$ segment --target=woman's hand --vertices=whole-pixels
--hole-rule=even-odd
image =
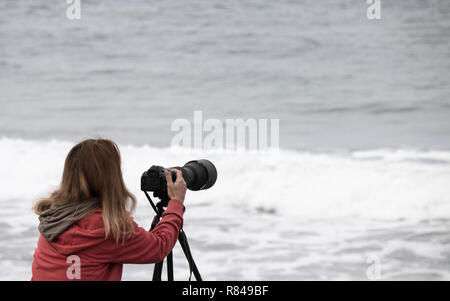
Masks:
[[[166,178],[168,195],[170,199],[174,199],[184,203],[185,196],[187,188],[186,182],[184,181],[181,170],[176,169],[172,169],[171,171],[176,173],[176,178],[175,182],[172,181],[172,177],[170,172],[169,171],[165,171],[164,173]]]

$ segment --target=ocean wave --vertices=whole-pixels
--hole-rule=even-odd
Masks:
[[[232,214],[233,209],[252,210],[260,213],[281,215],[287,217],[309,219],[338,218],[360,218],[390,220],[420,220],[447,218],[450,211],[450,198],[447,193],[450,180],[450,151],[401,149],[384,149],[357,151],[346,153],[316,153],[304,151],[280,150],[277,155],[277,160],[266,160],[265,154],[251,153],[228,153],[221,151],[202,153],[196,150],[173,148],[157,148],[149,146],[120,145],[125,182],[131,191],[138,196],[141,204],[146,203],[139,188],[140,176],[150,165],[177,166],[196,158],[208,158],[216,164],[219,173],[216,185],[207,191],[188,193],[189,204],[209,204],[214,202],[218,209]],[[65,157],[74,143],[67,141],[39,141],[4,138],[0,140],[0,206],[4,214],[17,215],[30,211],[33,202],[56,188],[60,180]]]

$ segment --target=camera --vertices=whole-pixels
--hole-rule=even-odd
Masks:
[[[141,178],[141,190],[145,192],[151,191],[155,197],[157,197],[166,202],[170,200],[167,194],[167,184],[164,171],[168,170],[172,175],[172,180],[175,181],[176,177],[176,173],[169,170],[172,169],[176,169],[180,170],[189,190],[195,191],[207,189],[211,187],[215,184],[217,177],[217,171],[213,163],[208,160],[203,159],[201,160],[195,160],[187,162],[183,167],[171,167],[167,169],[161,166],[154,165],[144,172]]]

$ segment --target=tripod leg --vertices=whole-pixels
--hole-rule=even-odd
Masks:
[[[188,243],[187,238],[183,230],[180,230],[179,236],[178,239],[182,248],[183,251],[188,261],[191,272],[193,273],[197,281],[202,281],[202,279],[197,267],[195,263],[192,255],[190,251],[190,248]]]
[[[197,281],[202,281],[202,279],[191,253],[187,238],[183,230],[181,228],[178,238],[183,251],[188,261],[190,269],[191,275],[193,273]],[[164,203],[160,202],[155,206],[152,201],[148,194],[149,193],[144,192],[153,208],[157,213],[152,222],[151,227],[149,231],[152,231],[156,226],[162,217],[164,210]],[[164,259],[154,265],[153,276],[153,281],[162,281],[162,274]],[[172,252],[167,256],[167,262],[168,280],[173,282],[173,257]]]
[[[173,256],[171,251],[167,257],[167,271],[168,281],[172,281],[174,280],[173,265]]]
[[[151,227],[149,231],[151,231],[155,228],[158,223],[160,219],[160,215],[159,217],[158,215],[154,217],[152,221]]]
[[[163,280],[161,278],[162,273],[163,263],[164,260],[161,261],[156,263],[155,263],[154,267],[153,276],[153,281],[159,281]]]

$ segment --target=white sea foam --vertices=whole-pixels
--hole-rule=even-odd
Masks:
[[[408,219],[417,220],[439,218],[447,218],[450,212],[450,198],[448,194],[448,184],[450,180],[450,151],[380,150],[360,151],[344,154],[315,153],[280,150],[278,162],[265,163],[257,154],[244,154],[216,153],[207,155],[217,166],[219,174],[216,185],[211,190],[190,194],[190,204],[215,202],[222,209],[238,207],[277,213],[284,216],[313,219],[341,217],[348,218],[353,217],[375,219]],[[0,143],[0,205],[3,211],[28,210],[36,199],[47,194],[59,184],[65,156],[74,143],[62,141],[36,141],[1,138]],[[141,203],[146,202],[139,190],[139,181],[141,173],[152,164],[167,166],[179,165],[193,158],[199,158],[203,155],[192,150],[182,149],[165,149],[143,146],[121,145],[125,181],[132,192],[139,196]]]

